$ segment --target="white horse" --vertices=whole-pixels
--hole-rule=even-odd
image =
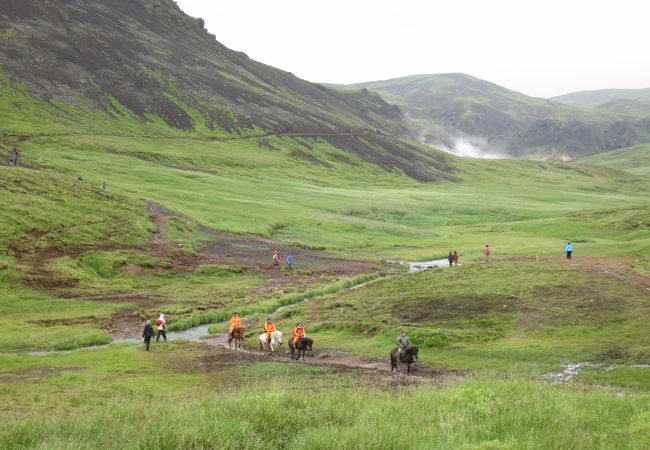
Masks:
[[[270,334],[271,339],[270,346],[266,340],[266,333],[262,333],[259,337],[258,344],[258,348],[260,352],[264,351],[266,349],[270,349],[271,354],[275,354],[279,347],[282,343],[282,331],[275,331]]]

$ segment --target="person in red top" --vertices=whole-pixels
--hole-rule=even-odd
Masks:
[[[484,249],[483,252],[485,257],[488,258],[489,258],[490,254],[491,254],[491,250],[488,244],[486,244]]]
[[[238,316],[238,312],[233,312],[233,314],[230,320],[230,325],[228,330],[230,338],[234,337],[232,336],[233,330],[237,327],[241,326],[242,324],[240,317]]]
[[[453,255],[453,259],[454,265],[458,266],[459,257],[459,253],[458,255],[457,251],[454,251]]]
[[[293,336],[291,340],[290,344],[295,346],[296,343],[298,339],[305,336],[306,333],[304,328],[301,323],[299,321],[293,331]]]
[[[277,330],[274,323],[272,322],[271,317],[268,317],[264,326],[264,329],[266,336],[267,343],[270,344],[271,338],[271,333]]]

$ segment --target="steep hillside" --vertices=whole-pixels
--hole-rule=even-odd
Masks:
[[[650,120],[642,114],[632,116],[620,114],[615,110],[589,110],[565,105],[555,101],[530,97],[464,74],[443,74],[439,75],[420,75],[389,80],[356,84],[351,86],[380,93],[388,101],[397,104],[413,119],[411,126],[423,142],[446,146],[461,154],[463,145],[473,147],[478,155],[492,153],[517,156],[553,157],[572,157],[597,153],[650,140]]]
[[[450,168],[440,153],[401,139],[409,131],[402,125],[403,115],[397,106],[387,104],[379,95],[365,91],[345,93],[307,82],[288,73],[251,60],[245,54],[232,51],[222,45],[203,28],[203,21],[185,15],[172,0],[129,0],[50,2],[35,0],[8,0],[0,12],[0,65],[4,73],[1,78],[3,134],[22,135],[33,133],[94,131],[131,132],[160,135],[176,135],[191,132],[201,136],[226,137],[279,135],[315,136],[387,170],[400,170],[421,182],[453,177],[441,172]]]

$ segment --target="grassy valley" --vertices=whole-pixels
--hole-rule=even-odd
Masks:
[[[15,146],[21,150],[18,167],[0,165],[0,413],[0,448],[267,448],[620,449],[650,447],[650,341],[647,322],[650,304],[650,187],[640,146],[572,162],[459,158],[406,138],[402,114],[373,93],[342,94],[310,84],[228,50],[169,1],[93,2],[89,11],[119,19],[119,29],[138,42],[153,38],[153,51],[136,44],[121,65],[157,53],[158,72],[124,76],[120,84],[101,70],[101,61],[82,67],[88,83],[74,102],[64,93],[81,78],[71,71],[52,90],[35,66],[6,65],[0,82],[0,154],[6,161]],[[49,23],[44,16],[51,4],[11,2],[3,16],[19,23],[0,31],[29,49],[31,37],[53,36],[64,41],[32,50],[35,62],[84,60],[56,52],[71,45],[62,28],[72,18],[90,19],[81,5],[71,1]],[[401,329],[421,351],[410,376],[391,371],[388,356]],[[304,362],[289,360],[286,343],[296,322],[301,320],[315,343]],[[207,65],[184,79],[168,66],[186,40],[200,46],[195,62]],[[269,314],[284,334],[284,344],[276,356],[257,351],[257,339]],[[146,352],[141,342],[143,323],[165,315],[170,335]],[[229,349],[224,331],[233,310],[240,311],[246,330],[243,349]],[[453,249],[460,253],[460,266],[408,273],[408,262],[442,259]],[[169,31],[180,42],[166,55],[161,43]],[[144,82],[142,96],[129,100],[119,96],[136,85]],[[200,75],[219,66],[221,75],[208,83]],[[564,244],[574,242],[573,261],[565,260]],[[271,257],[277,251],[282,255],[282,267],[273,267]],[[494,249],[488,260],[481,252],[487,243]],[[283,263],[288,254],[296,259],[292,270]],[[114,29],[103,20],[96,33]],[[212,98],[211,83],[224,83]],[[12,53],[2,43],[3,61]],[[174,107],[151,100],[166,98]]]

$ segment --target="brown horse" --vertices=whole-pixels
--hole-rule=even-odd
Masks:
[[[244,338],[245,328],[242,326],[235,326],[229,336],[228,345],[229,343],[229,348],[232,348],[232,344],[231,346],[233,339],[235,342],[235,348],[237,349],[241,347],[241,342]]]
[[[305,359],[305,351],[307,350],[311,352],[313,344],[313,339],[309,338],[310,337],[303,336],[296,341],[294,345],[293,341],[289,343],[291,351],[291,359],[294,359],[294,354],[296,349],[298,351],[297,355],[295,359],[298,360],[300,359],[300,355],[302,354],[303,362]]]
[[[416,345],[405,348],[400,358],[399,355],[399,349],[395,348],[390,352],[391,366],[391,372],[394,370],[398,372],[398,362],[403,363],[407,365],[407,375],[410,375],[410,366],[414,361],[418,359],[419,349]]]

